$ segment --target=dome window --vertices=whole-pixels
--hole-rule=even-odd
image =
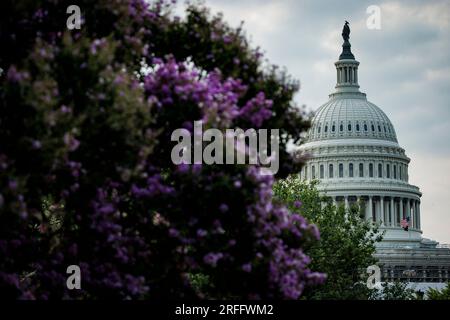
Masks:
[[[324,165],[320,165],[320,179],[324,179]]]
[[[315,179],[316,177],[315,170],[315,166],[313,165],[311,169],[312,179]]]
[[[341,162],[339,165],[339,178],[343,178],[343,165]]]
[[[356,125],[356,131],[360,132],[358,131],[360,131],[360,127],[358,123]]]
[[[351,131],[352,127],[350,123],[348,125],[348,131]]]
[[[373,124],[372,123],[371,128],[372,132],[376,131],[375,130],[375,128]]]
[[[395,164],[393,167],[393,171],[394,179],[397,179],[397,167]]]
[[[386,133],[387,132],[386,127],[385,125],[384,127],[384,132]]]
[[[390,166],[388,163],[386,166],[386,174],[387,172],[386,177],[389,178],[391,177],[390,170]]]
[[[353,163],[350,163],[349,166],[349,177],[353,177],[354,175],[353,167]]]
[[[381,132],[381,127],[382,126],[378,125],[378,132]]]
[[[381,163],[379,164],[378,165],[378,176],[379,178],[383,178],[383,167]]]
[[[363,163],[360,163],[359,166],[359,177],[364,177],[364,167]]]
[[[368,131],[368,129],[367,124],[364,124],[364,131]]]
[[[328,173],[329,178],[333,178],[334,176],[334,171],[333,164],[330,164],[329,167],[329,175]]]
[[[332,132],[335,132],[335,124],[333,124],[332,127]]]
[[[328,126],[326,124],[325,129],[325,133],[328,132]]]
[[[369,177],[372,178],[373,178],[373,165],[371,162],[369,165]]]
[[[318,132],[319,135],[321,131],[321,126],[319,126],[318,129],[317,133]]]
[[[340,124],[340,130],[342,133],[343,129],[343,124]]]

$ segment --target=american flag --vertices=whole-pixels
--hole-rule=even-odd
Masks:
[[[409,226],[409,222],[410,218],[409,217],[405,217],[407,218],[400,221],[402,222],[400,223],[404,230],[407,231],[408,231]]]

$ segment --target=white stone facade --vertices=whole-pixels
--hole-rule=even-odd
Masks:
[[[433,277],[431,283],[435,280],[444,281],[449,279],[450,269],[450,249],[436,248],[437,243],[431,244],[422,238],[420,201],[421,195],[419,188],[409,183],[408,167],[410,160],[406,155],[404,150],[398,143],[394,127],[389,119],[381,109],[367,100],[366,95],[359,91],[358,78],[358,61],[346,58],[336,62],[337,76],[336,91],[329,96],[329,101],[320,107],[313,118],[304,143],[298,151],[308,158],[300,174],[303,179],[320,181],[318,187],[321,192],[332,199],[333,203],[341,203],[347,207],[351,205],[360,205],[365,213],[366,219],[380,224],[380,229],[385,232],[383,240],[378,246],[377,256],[384,267],[385,279],[392,279],[394,273],[400,280],[403,271],[414,268],[425,274],[428,267],[435,267],[439,276]],[[405,231],[399,223],[409,217],[409,230]],[[348,41],[343,47],[346,54],[351,53]],[[436,263],[429,258],[435,253]],[[406,255],[404,250],[414,250]],[[424,277],[424,281],[429,282],[430,278]]]

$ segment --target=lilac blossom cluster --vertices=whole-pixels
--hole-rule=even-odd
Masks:
[[[226,129],[245,122],[258,129],[274,116],[273,103],[262,90],[252,93],[248,84],[238,78],[224,75],[221,69],[207,70],[187,59],[178,61],[170,51],[157,57],[158,48],[165,45],[157,36],[168,28],[170,3],[163,1],[152,2],[123,0],[108,6],[102,3],[83,2],[86,11],[106,14],[108,24],[98,29],[88,17],[84,20],[86,31],[70,33],[58,29],[51,17],[55,7],[32,9],[30,25],[39,30],[28,42],[33,44],[22,58],[17,52],[4,51],[1,61],[8,61],[0,104],[0,294],[23,299],[63,299],[98,298],[135,299],[165,297],[216,297],[275,298],[298,299],[305,287],[323,281],[323,275],[308,270],[309,259],[302,251],[303,244],[318,239],[318,230],[298,215],[292,215],[285,207],[272,203],[272,177],[259,175],[257,166],[174,166],[168,159],[170,155],[169,136],[174,128],[189,127],[193,121],[202,120],[211,128]],[[70,291],[65,286],[66,266],[80,265],[83,289]],[[198,273],[209,276],[211,287],[193,290],[189,275]],[[235,37],[226,34],[213,40],[232,47]],[[139,63],[147,60],[149,70],[144,74]],[[239,66],[240,60],[235,58],[232,63]],[[67,80],[67,68],[73,71]]]

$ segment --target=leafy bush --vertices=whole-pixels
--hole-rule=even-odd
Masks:
[[[429,289],[426,293],[427,298],[431,300],[450,300],[450,281],[449,283],[448,281],[447,286],[440,290],[432,288]]]
[[[133,299],[170,297],[257,298],[298,298],[306,287],[323,281],[323,274],[311,271],[303,247],[318,238],[318,232],[299,215],[292,215],[284,206],[272,203],[273,177],[259,175],[257,166],[243,165],[223,166],[173,165],[170,159],[170,134],[173,129],[184,127],[192,132],[192,122],[203,118],[207,126],[222,129],[227,127],[282,128],[281,163],[283,176],[298,166],[285,150],[287,140],[298,135],[308,123],[292,102],[293,95],[298,88],[285,74],[272,67],[263,69],[260,53],[250,48],[240,30],[232,30],[218,17],[211,17],[205,8],[190,6],[185,21],[171,15],[172,5],[163,1],[147,3],[139,0],[101,1],[79,1],[84,21],[80,30],[66,30],[68,1],[2,2],[0,66],[2,70],[0,92],[0,296],[24,299]],[[66,268],[73,264],[81,266],[82,290],[66,289]],[[205,287],[204,278],[213,284]]]
[[[320,229],[320,241],[312,243],[304,249],[311,258],[311,266],[326,273],[327,277],[326,281],[321,285],[305,292],[304,298],[309,299],[368,299],[370,292],[366,285],[367,275],[366,270],[368,266],[376,264],[376,260],[373,256],[375,249],[375,242],[380,241],[381,237],[376,226],[365,220],[357,206],[351,206],[347,211],[342,205],[337,207],[332,204],[330,200],[320,194],[317,188],[318,181],[308,182],[297,176],[291,176],[286,179],[278,181],[274,186],[275,197],[284,203],[290,208],[297,211],[311,223],[315,224]]]

